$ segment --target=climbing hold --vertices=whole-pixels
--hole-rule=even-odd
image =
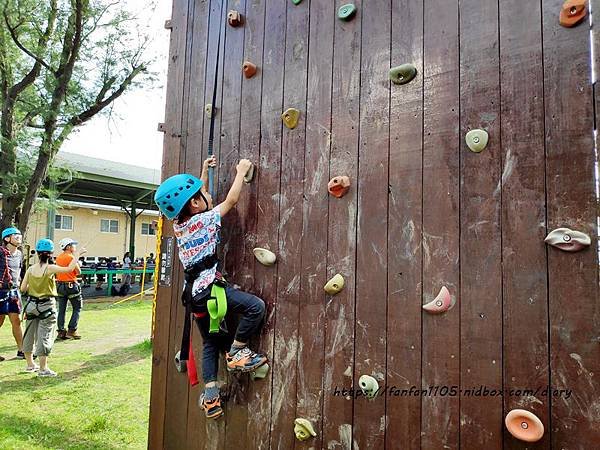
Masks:
[[[255,168],[254,164],[251,164],[251,165],[246,174],[244,178],[244,180],[246,183],[250,183],[253,179],[254,178]]]
[[[263,379],[267,376],[269,369],[269,364],[265,363],[253,371],[250,372],[250,377],[252,381],[256,380],[257,379]]]
[[[439,314],[445,312],[453,306],[452,298],[447,288],[443,286],[440,291],[438,295],[430,302],[422,306],[424,310],[432,314]]]
[[[228,16],[228,22],[232,27],[236,27],[241,25],[242,23],[242,16],[238,11],[234,10],[230,10],[228,13],[227,18]]]
[[[276,261],[276,255],[272,252],[266,249],[262,248],[253,248],[253,252],[258,261],[262,264],[266,266],[272,266]]]
[[[294,129],[297,126],[299,118],[300,113],[298,109],[292,108],[288,108],[281,116],[284,123],[286,127],[290,129]]]
[[[338,10],[338,18],[345,21],[348,21],[352,19],[356,12],[356,6],[353,4],[346,4],[341,6]]]
[[[166,128],[165,123],[158,123],[157,127],[157,131],[160,132],[166,132]]]
[[[173,28],[172,24],[172,20],[171,19],[167,19],[166,21],[165,19],[164,28],[167,29],[171,29]]]
[[[527,442],[535,442],[540,440],[544,433],[544,426],[540,419],[534,414],[526,410],[520,409],[513,409],[505,416],[505,425],[509,432],[517,439]]]
[[[292,0],[293,4],[296,5],[300,4],[302,1],[303,0]]]
[[[301,441],[305,441],[311,437],[315,437],[316,433],[310,421],[306,419],[302,418],[296,418],[294,422],[295,426],[294,427],[294,431],[297,439]]]
[[[572,252],[578,251],[590,245],[591,241],[590,237],[586,234],[582,232],[572,230],[568,228],[557,228],[548,234],[545,240],[545,242],[562,250]]]
[[[465,139],[468,147],[472,151],[478,153],[482,151],[487,146],[488,140],[488,134],[485,130],[479,129],[474,129],[467,132]]]
[[[180,356],[180,351],[178,351],[175,356],[174,360],[176,367],[177,371],[181,373],[185,373],[187,370],[187,364],[185,361],[181,361]]]
[[[389,77],[392,82],[400,85],[405,84],[411,81],[415,77],[417,73],[417,68],[412,64],[408,63],[390,69],[389,73]]]
[[[584,19],[587,13],[586,0],[566,0],[563,5],[560,12],[559,18],[559,22],[561,26],[568,27],[572,27],[576,25]]]
[[[342,275],[338,273],[332,278],[328,281],[324,287],[324,290],[330,295],[334,295],[340,292],[344,287],[344,279]]]
[[[243,72],[246,78],[250,78],[254,76],[256,74],[257,70],[257,69],[256,65],[246,60],[243,64]]]
[[[205,110],[205,114],[209,117],[207,118],[212,118],[213,114],[216,110],[216,108],[213,108],[212,104],[206,104],[204,110]]]
[[[340,198],[345,195],[348,191],[350,186],[350,180],[348,176],[338,176],[331,179],[328,184],[328,189],[329,193],[338,198]]]
[[[373,398],[377,395],[379,390],[379,386],[378,382],[374,377],[367,375],[362,375],[359,379],[359,384],[362,391],[365,396],[369,398]]]

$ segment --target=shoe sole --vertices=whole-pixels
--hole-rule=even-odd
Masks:
[[[246,366],[242,367],[235,367],[231,368],[227,363],[227,368],[228,372],[242,372],[244,373],[253,371],[257,369],[268,362],[267,358],[263,358],[265,360],[253,366],[249,367]]]

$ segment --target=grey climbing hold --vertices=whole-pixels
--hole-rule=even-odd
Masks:
[[[276,255],[268,249],[260,248],[253,248],[253,252],[257,260],[262,264],[266,266],[272,266],[276,261]]]
[[[467,132],[465,139],[468,147],[472,151],[478,153],[485,149],[487,145],[489,137],[487,131],[480,129],[474,129]]]
[[[546,243],[564,251],[575,252],[591,245],[591,240],[589,236],[583,232],[572,230],[568,228],[557,228],[548,234],[545,240]]]
[[[356,13],[356,6],[353,4],[346,4],[341,6],[338,10],[338,11],[337,15],[340,20],[347,21],[351,20]]]
[[[257,379],[263,379],[267,376],[269,369],[269,365],[266,363],[264,364],[253,371],[250,372],[250,377],[253,382]]]
[[[395,67],[391,68],[389,72],[389,77],[392,82],[400,85],[408,83],[414,79],[417,73],[417,68],[412,64],[408,63]]]
[[[255,167],[253,163],[248,170],[248,171],[244,177],[244,181],[247,183],[249,183],[253,180],[255,172]]]
[[[185,373],[187,370],[187,364],[185,361],[181,361],[180,356],[180,351],[178,351],[175,356],[174,359],[177,371],[181,373]]]
[[[359,379],[359,383],[361,390],[365,396],[372,399],[376,396],[379,390],[379,386],[378,382],[374,377],[367,375],[362,375]]]

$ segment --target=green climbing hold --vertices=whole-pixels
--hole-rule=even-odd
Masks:
[[[392,82],[400,85],[405,84],[413,80],[417,73],[417,68],[412,64],[408,63],[390,69],[389,73],[389,77]]]
[[[261,366],[254,370],[254,371],[250,372],[250,377],[252,381],[256,380],[257,379],[263,379],[267,376],[269,369],[269,365],[266,363]]]
[[[301,3],[303,1],[301,0],[293,0],[291,1],[295,4],[293,5],[297,5]]]
[[[348,21],[352,19],[356,12],[356,6],[353,4],[345,4],[340,7],[338,11],[338,18],[345,21]]]
[[[467,132],[465,139],[468,147],[472,151],[478,153],[482,151],[487,146],[488,140],[488,134],[485,130],[479,129],[474,129]]]

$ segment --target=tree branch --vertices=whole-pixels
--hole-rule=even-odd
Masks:
[[[101,90],[100,94],[97,96],[96,101],[91,107],[79,114],[69,119],[67,123],[76,126],[80,125],[90,119],[123,94],[123,93],[132,82],[136,76],[145,70],[145,65],[141,65],[134,68],[132,72],[122,81],[118,89],[112,92],[112,94],[106,98],[102,98],[108,90],[105,85]]]
[[[5,22],[10,34],[12,39],[16,46],[33,59],[39,64],[44,67],[51,72],[53,72],[53,70],[43,59],[39,57],[29,50],[20,42],[16,33],[16,29],[19,27],[12,27],[10,24],[6,9],[3,12]]]

